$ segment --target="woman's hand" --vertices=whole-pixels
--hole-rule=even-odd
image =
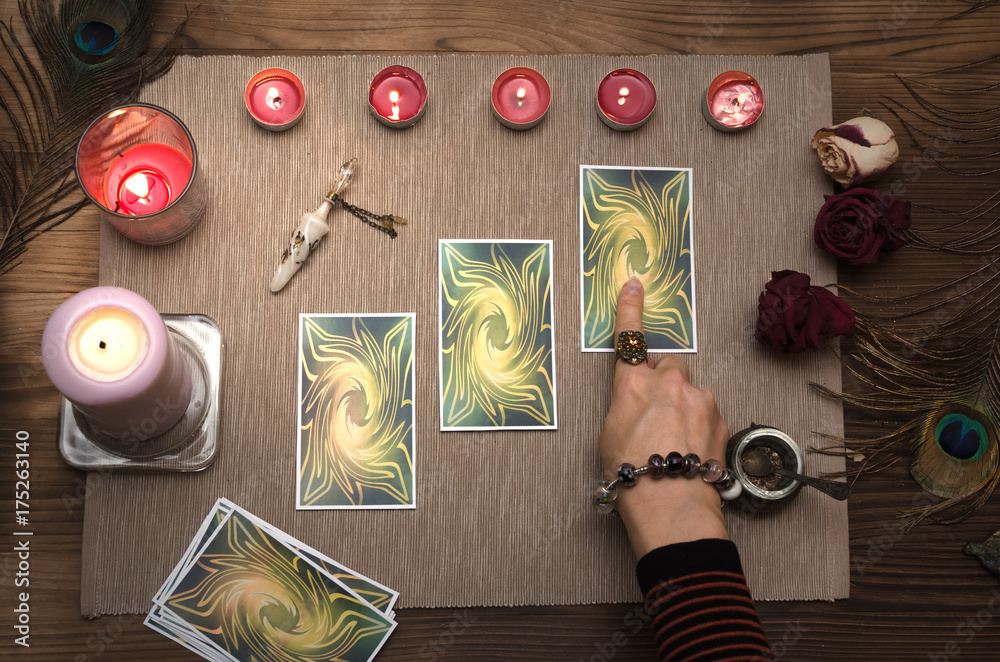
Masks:
[[[729,432],[710,391],[690,385],[687,365],[675,355],[665,355],[657,361],[650,357],[647,362],[634,365],[621,361],[616,362],[612,400],[598,441],[605,479],[613,479],[619,465],[625,462],[642,467],[654,452],[665,457],[671,451],[697,454],[702,461],[713,459],[723,462]],[[660,546],[706,538],[728,538],[718,490],[700,478],[667,477],[653,478],[646,474],[632,488],[619,486],[616,504],[626,526],[634,552],[639,557]],[[627,330],[642,331],[643,288],[638,279],[632,278],[622,289],[617,306],[616,334]]]

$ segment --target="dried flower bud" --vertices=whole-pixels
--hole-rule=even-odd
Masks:
[[[879,176],[895,163],[899,152],[892,130],[883,122],[874,118],[862,116],[832,127],[825,127],[816,132],[812,140],[812,146],[817,150],[824,169],[834,180],[847,188]]]

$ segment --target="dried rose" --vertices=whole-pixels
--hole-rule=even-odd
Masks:
[[[817,150],[824,169],[834,180],[847,188],[879,176],[896,162],[899,152],[892,130],[883,121],[863,115],[832,127],[821,128],[812,138],[812,147]]]
[[[903,233],[911,224],[909,203],[877,190],[865,188],[854,188],[839,194],[825,197],[826,201],[818,213],[814,226],[814,239],[817,246],[837,257],[845,259],[851,264],[870,264],[876,262],[881,254],[895,251],[906,244],[907,240]]]
[[[815,349],[821,345],[823,340],[837,336],[853,337],[855,317],[852,309],[844,300],[822,287],[810,285],[810,276],[790,270],[772,272],[772,277],[759,297],[758,308],[758,318],[755,336],[758,341],[783,353],[799,353],[808,348]]]

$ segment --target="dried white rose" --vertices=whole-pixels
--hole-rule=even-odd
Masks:
[[[892,130],[883,121],[863,115],[835,126],[823,128],[816,132],[812,140],[812,146],[817,150],[824,169],[834,180],[847,188],[879,176],[895,163],[899,152]]]

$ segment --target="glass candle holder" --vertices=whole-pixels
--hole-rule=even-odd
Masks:
[[[75,294],[61,304],[48,319],[42,338],[42,354],[46,373],[63,396],[59,430],[60,450],[68,464],[81,469],[128,468],[190,472],[205,468],[215,457],[221,375],[221,335],[215,322],[201,315],[160,315],[149,302],[135,292],[116,287],[94,287]]]
[[[149,245],[162,245],[178,240],[192,231],[202,219],[207,206],[207,194],[198,173],[197,151],[194,140],[186,126],[170,112],[152,105],[135,103],[103,113],[90,124],[81,137],[76,152],[75,170],[80,186],[110,224],[130,240]]]

